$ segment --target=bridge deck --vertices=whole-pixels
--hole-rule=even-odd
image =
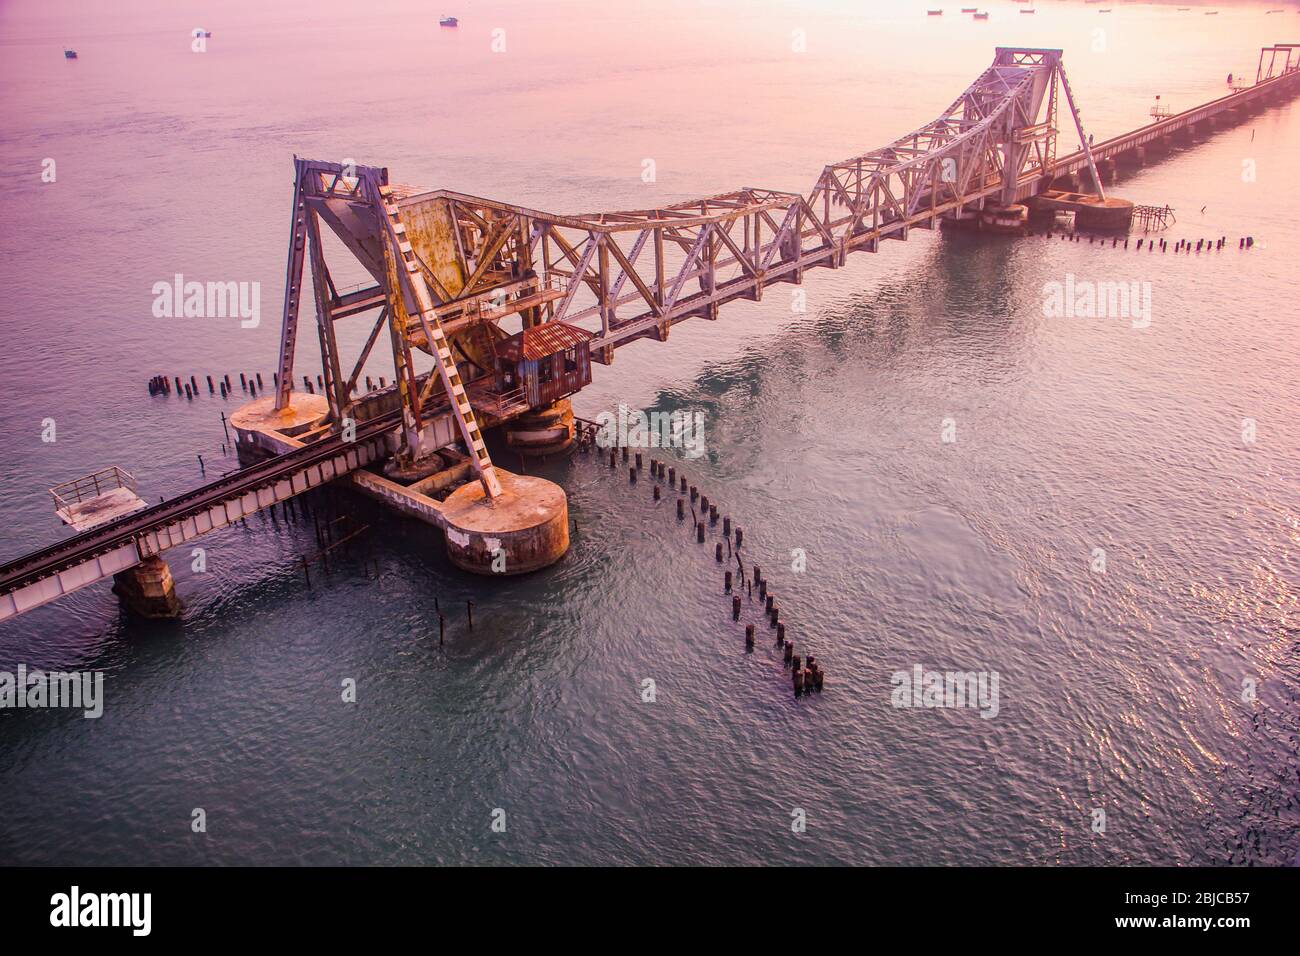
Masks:
[[[1261,81],[1254,86],[1238,88],[1226,95],[1095,144],[1091,148],[1094,158],[1098,160],[1109,159],[1143,145],[1156,141],[1227,111],[1235,109],[1281,90],[1296,77],[1294,71]],[[1086,165],[1084,151],[1080,150],[1058,159],[1054,167],[1055,175],[1075,173]]]
[[[387,434],[398,421],[396,412],[359,426],[353,443],[334,436],[239,471],[177,497],[64,540],[0,566],[0,622],[8,618],[134,566],[142,560],[329,481],[381,457],[386,450]]]

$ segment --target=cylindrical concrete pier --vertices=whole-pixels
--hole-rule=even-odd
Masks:
[[[264,395],[247,403],[230,414],[229,421],[237,435],[237,454],[242,465],[281,453],[283,449],[264,433],[272,431],[289,436],[298,435],[324,420],[329,411],[327,399],[321,395],[293,392],[288,407],[278,411],[274,408],[276,397],[273,393]]]
[[[558,485],[537,477],[516,475],[498,468],[496,472],[503,489],[502,495],[495,499],[488,498],[480,482],[474,479],[447,496],[443,510],[448,555],[452,563],[464,570],[487,575],[513,575],[527,573],[550,565],[563,556],[569,545],[569,527],[566,495]]]
[[[548,407],[537,409],[510,421],[503,426],[507,444],[515,451],[527,457],[549,456],[566,452],[573,447],[577,436],[571,402],[566,398],[557,401]]]

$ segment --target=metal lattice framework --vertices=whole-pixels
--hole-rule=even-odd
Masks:
[[[1300,67],[1300,44],[1284,43],[1262,48],[1260,54],[1257,67],[1256,84],[1260,83],[1266,80],[1293,72]],[[1267,57],[1267,66],[1264,64]]]
[[[403,416],[402,458],[417,458],[427,451],[427,422],[456,408],[457,425],[490,495],[494,481],[475,415],[495,424],[529,408],[493,390],[491,351],[502,320],[517,315],[522,326],[561,320],[593,331],[592,358],[608,365],[616,347],[639,338],[666,339],[672,324],[693,316],[715,319],[722,304],[737,298],[759,299],[770,282],[800,283],[806,268],[841,266],[851,250],[877,251],[882,238],[906,239],[911,226],[932,227],[939,218],[972,216],[988,202],[1008,204],[1039,191],[1050,180],[1055,161],[1059,99],[1063,96],[1098,182],[1058,50],[998,48],[992,65],[935,120],[884,147],[825,167],[808,196],[756,187],[645,210],[564,216],[454,192],[389,185],[385,169],[296,159],[295,197],[287,278],[277,407],[289,402],[304,256],[310,263],[331,420],[336,426],[358,404],[357,379],[384,325],[388,325]],[[321,252],[318,220],[324,220],[376,283],[341,296]],[[340,318],[379,309],[362,352],[345,375],[333,326]],[[435,355],[438,374],[415,374],[413,349]]]

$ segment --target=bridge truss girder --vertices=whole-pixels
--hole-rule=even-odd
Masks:
[[[438,375],[414,375],[412,349],[431,351],[428,320],[439,322],[460,362],[480,372],[503,319],[516,316],[523,327],[559,320],[589,328],[593,359],[609,364],[615,348],[638,338],[666,339],[673,324],[689,317],[717,318],[720,305],[735,298],[759,299],[772,282],[800,283],[807,268],[841,266],[851,250],[877,251],[881,238],[905,238],[911,226],[932,227],[940,217],[961,215],[990,201],[1011,203],[1029,186],[1050,180],[1056,158],[1058,109],[1064,99],[1086,152],[1088,148],[1057,50],[998,48],[993,63],[935,120],[884,147],[825,167],[808,195],[752,187],[645,210],[560,215],[450,191],[388,185],[386,169],[296,160],[294,236],[306,235],[332,421],[338,423],[357,402],[357,377],[385,323],[390,331],[408,446],[413,445],[437,392]],[[376,283],[340,296],[320,251],[318,219],[325,221]],[[342,362],[332,323],[370,309],[380,310],[364,350],[355,363]],[[296,325],[297,285],[287,283],[279,401],[288,401]],[[375,191],[382,186],[401,212],[406,234],[391,234]],[[409,281],[391,270],[401,242],[408,242],[407,263],[428,297],[423,306]],[[302,258],[291,241],[288,276]]]

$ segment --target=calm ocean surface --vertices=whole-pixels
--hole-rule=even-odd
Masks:
[[[1178,211],[1172,239],[1230,236],[1228,251],[1179,257],[1089,245],[924,233],[806,277],[807,313],[792,313],[788,286],[620,352],[573,404],[587,418],[615,405],[704,411],[707,455],[678,464],[745,529],[745,548],[774,581],[793,640],[827,668],[826,692],[795,701],[766,632],[747,656],[712,558],[649,492],[581,455],[530,469],[564,485],[578,530],[568,557],[549,571],[505,582],[468,577],[448,565],[439,533],[343,493],[321,504],[370,525],[367,542],[306,588],[294,561],[317,548],[311,527],[256,520],[207,538],[208,572],[192,573],[185,548],[170,559],[187,612],[178,623],[129,619],[103,584],[0,626],[0,666],[104,670],[106,710],[98,721],[65,711],[0,711],[0,863],[841,863],[1284,864],[1300,847],[1298,313],[1300,105],[1273,108],[1122,180],[1114,193]],[[807,191],[823,165],[883,144],[939,114],[1005,45],[1060,47],[1088,129],[1099,139],[1145,123],[1156,93],[1177,110],[1222,94],[1227,72],[1252,75],[1259,46],[1293,38],[1299,16],[1222,3],[1217,19],[1163,5],[1040,2],[1032,18],[994,1],[990,22],[925,17],[926,2],[691,3],[373,2],[28,2],[0,6],[0,151],[9,180],[0,198],[0,561],[60,536],[45,488],[112,463],[134,472],[146,499],[178,492],[236,466],[222,451],[221,399],[150,398],[151,375],[270,373],[275,360],[294,154],[388,166],[395,181],[446,187],[559,212],[646,207],[748,185]],[[1000,712],[892,708],[890,675],[914,667],[999,672]],[[261,321],[152,318],[152,286],[179,273],[190,279],[262,283]],[[1043,286],[1067,278],[1151,283],[1151,323],[1043,316]],[[446,645],[438,648],[436,600],[450,618]],[[206,53],[191,52],[191,29],[212,30]],[[791,833],[793,809],[807,812],[807,833]],[[490,832],[493,809],[506,810],[507,832]],[[205,809],[207,833],[191,832],[193,809]],[[319,370],[302,347],[298,374]]]

